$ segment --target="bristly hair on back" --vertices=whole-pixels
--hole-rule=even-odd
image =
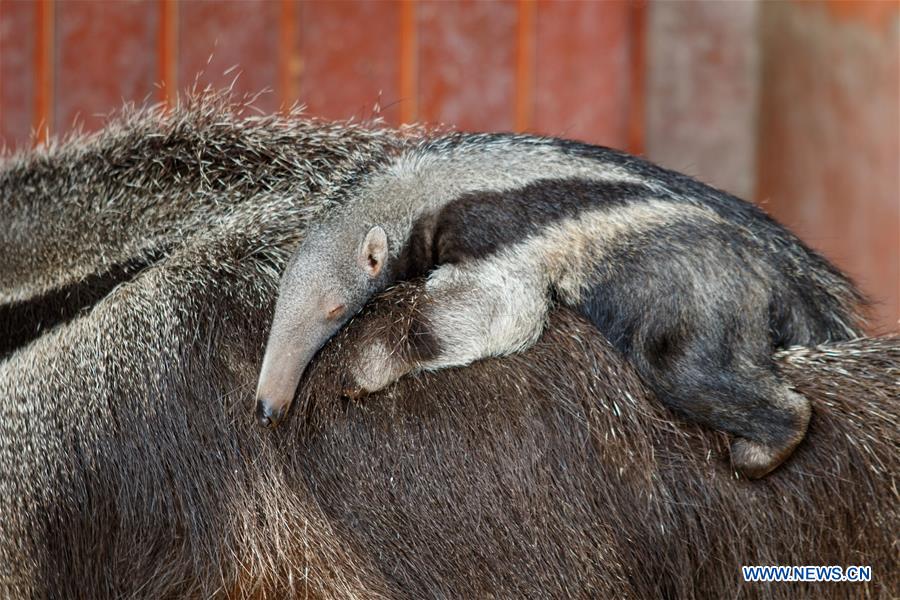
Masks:
[[[816,406],[809,436],[785,470],[755,484],[736,479],[728,466],[725,437],[672,419],[647,393],[628,366],[589,323],[562,309],[553,313],[547,334],[527,353],[413,378],[359,403],[340,398],[343,369],[364,330],[405,326],[422,295],[419,281],[389,290],[326,347],[302,385],[293,417],[273,433],[252,423],[253,391],[281,270],[328,190],[365,164],[416,140],[417,132],[315,121],[299,116],[239,117],[219,100],[194,98],[166,111],[140,109],[114,119],[104,131],[5,159],[0,168],[0,498],[0,596],[123,598],[202,597],[262,598],[515,597],[726,597],[761,594],[784,599],[821,594],[822,584],[741,584],[741,564],[865,564],[874,567],[874,582],[829,588],[829,593],[889,598],[900,596],[895,570],[900,432],[896,426],[900,339],[861,340],[783,353],[778,368]]]

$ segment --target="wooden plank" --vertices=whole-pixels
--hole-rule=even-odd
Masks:
[[[631,0],[629,20],[630,84],[628,106],[629,113],[628,120],[628,140],[626,149],[633,154],[640,155],[645,153],[646,143],[647,75],[648,67],[646,54],[648,23],[648,0]]]
[[[536,0],[519,0],[518,4],[517,27],[515,114],[515,129],[520,132],[530,130],[534,116],[535,66],[535,21],[537,9]]]
[[[158,6],[150,0],[123,0],[116,2],[96,2],[88,0],[69,0],[56,3],[57,63],[55,122],[60,133],[70,129],[77,120],[89,131],[102,125],[104,115],[119,108],[124,100],[138,102],[157,100],[157,91],[154,85],[157,76]]]
[[[278,68],[278,75],[279,79],[278,90],[279,103],[283,112],[287,112],[297,100],[299,96],[298,88],[300,72],[302,65],[297,47],[298,38],[297,29],[299,24],[297,16],[299,9],[297,0],[280,0]]]
[[[424,121],[451,124],[465,130],[512,130],[515,124],[515,86],[518,10],[517,3],[511,1],[485,2],[424,2],[419,4],[418,21],[419,61],[419,118]]]
[[[412,123],[418,120],[419,105],[418,100],[418,33],[417,4],[416,0],[402,0],[400,11],[400,77],[399,90],[400,120],[404,123]]]
[[[32,2],[3,0],[0,3],[0,146],[5,146],[10,149],[29,146],[34,118],[35,96],[35,60],[36,50],[35,43],[38,24],[36,4]]]
[[[873,300],[872,333],[900,330],[900,201],[900,171],[896,168],[900,149],[900,58],[896,51],[900,36],[896,27],[867,26],[851,14],[845,16],[820,3],[789,3],[762,3],[759,29],[763,50],[759,107],[758,197],[769,211],[856,279]]]
[[[178,82],[181,90],[191,87],[195,82],[201,87],[210,86],[218,90],[232,86],[236,98],[255,95],[264,90],[269,90],[257,98],[253,105],[263,111],[270,112],[278,108],[281,101],[279,93],[279,19],[282,7],[276,2],[265,0],[233,0],[210,2],[179,2],[178,33],[179,42],[178,61]]]
[[[329,118],[370,117],[376,105],[380,106],[383,115],[390,123],[398,123],[401,119],[400,101],[401,4],[394,1],[372,2],[355,0],[336,2],[303,2],[300,7],[299,22],[299,51],[302,63],[300,82],[300,99],[312,114]]]
[[[178,49],[178,18],[179,6],[176,0],[157,0],[159,12],[159,25],[157,29],[157,49],[158,57],[157,70],[158,98],[168,106],[172,106],[177,102],[178,84],[178,67],[177,63]]]
[[[664,166],[696,176],[709,183],[745,198],[752,198],[755,184],[755,144],[759,79],[758,21],[760,4],[752,2],[726,3],[716,2],[652,3],[649,17],[647,127],[647,156]]]
[[[618,0],[601,2],[538,2],[536,29],[535,100],[533,128],[537,132],[580,139],[591,142],[623,148],[629,143],[629,98],[631,86],[630,19],[630,3]]]

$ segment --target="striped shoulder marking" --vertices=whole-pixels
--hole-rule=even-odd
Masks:
[[[481,191],[465,194],[451,201],[441,208],[435,216],[427,215],[424,219],[434,219],[433,254],[439,263],[450,263],[487,256],[539,233],[550,225],[565,220],[570,220],[588,211],[601,209],[614,213],[618,208],[648,195],[651,191],[642,185],[623,182],[608,182],[578,179],[541,179],[517,189],[502,191]]]

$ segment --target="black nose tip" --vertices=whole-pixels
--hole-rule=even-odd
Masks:
[[[263,427],[270,428],[275,427],[281,419],[283,413],[283,409],[277,408],[273,408],[269,402],[263,399],[259,399],[257,402],[256,413],[256,419],[258,424]]]

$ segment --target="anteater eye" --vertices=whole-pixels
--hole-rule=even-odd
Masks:
[[[342,316],[346,310],[346,305],[341,304],[334,307],[328,311],[326,318],[329,320],[334,320]]]

